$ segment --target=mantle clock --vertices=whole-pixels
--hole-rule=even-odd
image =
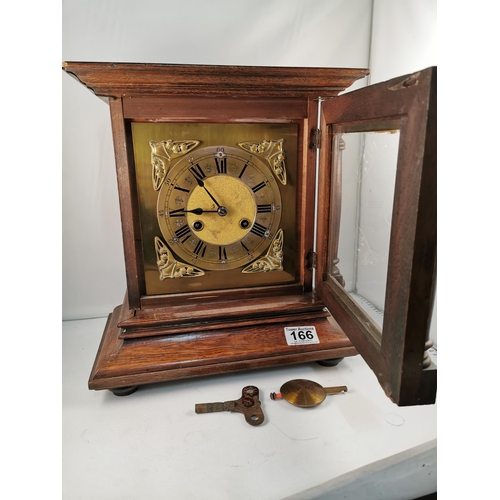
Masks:
[[[369,73],[363,69],[248,67],[118,63],[64,62],[63,69],[109,104],[114,144],[127,283],[124,301],[109,316],[89,380],[89,389],[108,389],[119,396],[132,393],[139,385],[184,378],[313,361],[334,365],[339,359],[360,353],[371,367],[387,395],[399,405],[428,404],[435,402],[437,369],[426,355],[435,281],[436,250],[436,68],[429,69],[342,95],[338,94]],[[338,256],[342,200],[342,153],[345,134],[397,130],[399,138],[385,294],[383,324],[377,324],[345,288]]]

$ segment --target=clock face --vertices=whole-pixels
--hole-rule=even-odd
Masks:
[[[223,271],[246,266],[257,258],[268,248],[280,229],[281,211],[281,194],[274,175],[262,160],[248,152],[224,145],[198,149],[181,160],[169,171],[158,196],[158,222],[162,234],[172,251],[187,263],[203,270]]]
[[[131,123],[140,224],[140,241],[142,249],[144,280],[144,295],[162,295],[288,284],[298,282],[297,244],[297,195],[299,127],[294,123],[221,124],[207,123],[135,123]]]

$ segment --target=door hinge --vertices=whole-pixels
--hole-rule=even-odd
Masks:
[[[307,263],[308,268],[311,269],[316,269],[317,265],[317,253],[313,251],[310,251],[307,257],[308,262]]]
[[[311,130],[310,137],[310,146],[309,144],[310,149],[320,149],[321,145],[321,130],[317,128],[315,128]]]

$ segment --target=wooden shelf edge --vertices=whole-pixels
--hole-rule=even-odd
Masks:
[[[123,309],[117,326],[121,329],[120,338],[124,339],[193,332],[219,329],[238,328],[258,322],[266,324],[287,321],[299,321],[302,316],[304,320],[308,317],[325,317],[329,315],[323,302],[307,294],[294,294],[276,298],[271,302],[268,297],[247,299],[243,305],[240,301],[211,301],[202,305],[189,303],[182,306],[172,307],[160,307],[138,310],[135,315],[127,314],[125,305]]]
[[[351,68],[277,67],[203,65],[153,64],[100,62],[83,62],[67,61],[62,63],[62,69],[99,96],[110,97],[165,95],[184,95],[261,96],[268,97],[285,96],[300,97],[309,96],[314,98],[325,95],[336,95],[353,84],[357,80],[368,75],[370,70]]]
[[[88,386],[90,390],[100,390],[150,384],[197,377],[235,372],[247,371],[255,369],[319,361],[330,359],[348,357],[358,355],[355,346],[322,350],[306,353],[253,359],[234,362],[218,363],[211,365],[195,366],[187,368],[181,368],[130,375],[120,375],[104,378],[89,378]],[[217,371],[213,370],[215,366]]]
[[[145,339],[123,340],[119,338],[119,330],[117,326],[121,305],[109,317],[101,341],[88,383],[89,389],[95,390],[110,389],[225,373],[290,364],[295,364],[351,356],[358,354],[354,346],[340,329],[332,324],[325,317],[312,319],[307,323],[316,326],[320,340],[319,344],[292,346],[284,345],[284,337],[283,326],[298,326],[306,323],[288,323],[261,325],[257,327],[245,327],[231,331],[225,330],[214,332],[195,332],[191,334],[169,335]],[[263,345],[262,354],[254,347]],[[251,335],[251,340],[246,342]]]

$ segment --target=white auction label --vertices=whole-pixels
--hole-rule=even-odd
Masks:
[[[315,344],[320,343],[316,330],[314,326],[301,326],[297,327],[286,327],[284,328],[286,340],[288,345],[294,345]]]

